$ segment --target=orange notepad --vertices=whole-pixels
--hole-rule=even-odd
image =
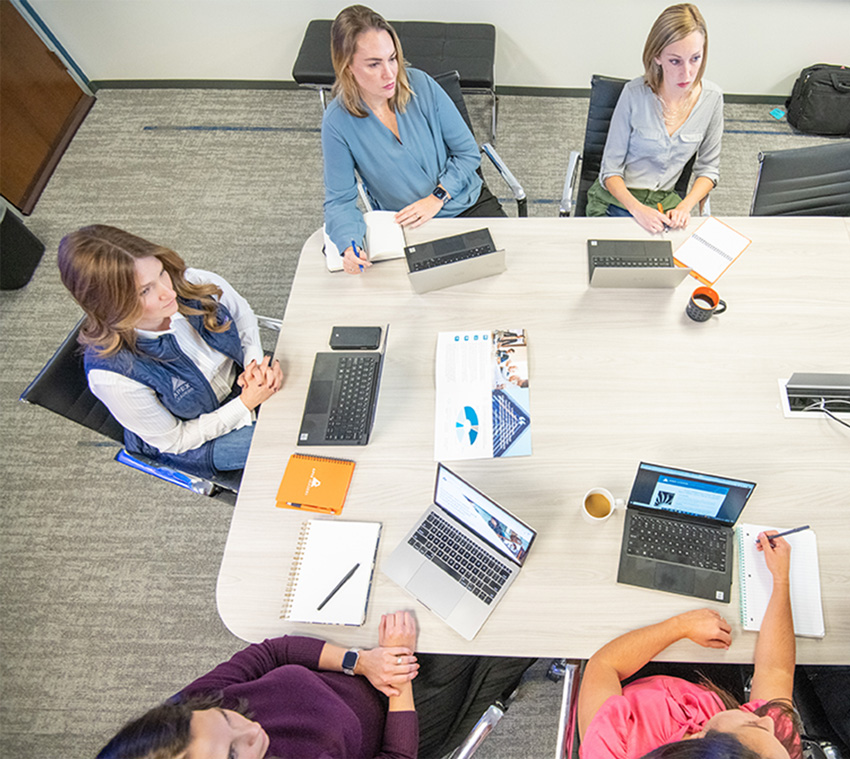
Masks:
[[[283,508],[293,508],[330,514],[341,514],[355,466],[354,461],[298,454],[291,454],[276,497],[276,506]]]

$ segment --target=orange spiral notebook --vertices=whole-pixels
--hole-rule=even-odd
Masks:
[[[291,508],[328,514],[340,514],[350,485],[355,465],[355,461],[297,454],[291,454],[276,497],[276,506],[282,508]]]

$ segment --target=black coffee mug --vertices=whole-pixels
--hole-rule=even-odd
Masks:
[[[720,299],[717,292],[709,287],[699,287],[693,293],[686,308],[686,313],[693,321],[703,322],[708,320],[712,315],[723,313],[726,309],[726,303]]]

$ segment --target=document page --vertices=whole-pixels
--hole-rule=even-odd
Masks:
[[[438,334],[436,364],[435,460],[488,458],[531,454],[527,337],[524,329],[508,330],[444,332]]]
[[[715,217],[709,217],[698,228],[674,253],[674,259],[681,264],[691,267],[699,280],[712,286],[750,244],[750,240]]]

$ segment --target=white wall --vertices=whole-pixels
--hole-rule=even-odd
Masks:
[[[331,18],[345,5],[343,0],[41,0],[29,2],[91,80],[136,79],[291,80],[291,71],[307,22],[313,18]],[[389,19],[490,22],[497,27],[496,81],[498,85],[586,88],[593,72],[626,77],[641,74],[640,57],[645,36],[654,18],[668,3],[663,0],[428,0],[373,0],[373,7]],[[850,64],[850,0],[700,0],[699,5],[709,25],[710,51],[707,76],[729,93],[787,95],[800,68],[818,62]]]

